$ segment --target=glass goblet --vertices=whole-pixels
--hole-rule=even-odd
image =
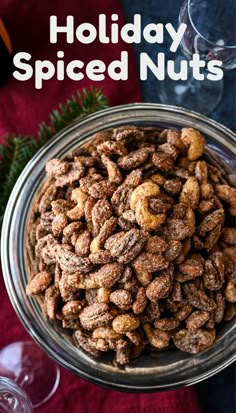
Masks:
[[[30,400],[26,393],[12,380],[4,377],[0,377],[0,413],[33,413],[32,405]]]
[[[11,379],[27,393],[32,403],[33,407],[37,407],[48,401],[50,397],[54,394],[58,386],[60,379],[60,371],[58,366],[32,341],[20,341],[18,342],[12,343],[5,347],[0,352],[0,376],[6,377]]]
[[[179,24],[184,23],[187,25],[181,44],[181,48],[185,56],[191,60],[193,54],[198,54],[201,60],[207,63],[212,60],[221,60],[223,69],[234,69],[236,66],[236,4],[235,0],[185,0],[179,15]],[[223,92],[223,79],[214,81],[207,78],[208,73],[206,69],[202,69],[202,74],[204,74],[204,80],[196,80],[193,75],[192,70],[189,72],[187,81],[167,79],[159,83],[160,95],[160,102],[180,106],[205,114],[212,112],[221,100]],[[176,68],[178,64],[179,57],[176,62]]]

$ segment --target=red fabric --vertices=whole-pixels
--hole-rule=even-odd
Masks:
[[[89,0],[82,2],[71,0],[64,2],[57,0],[52,1],[40,0],[31,1],[13,0],[0,0],[0,13],[11,35],[14,51],[26,51],[32,54],[35,58],[55,61],[57,50],[64,50],[67,61],[78,59],[89,61],[95,58],[108,62],[119,58],[121,50],[127,50],[127,45],[120,43],[116,45],[101,45],[95,43],[85,47],[76,42],[67,46],[62,35],[57,45],[50,45],[49,40],[49,15],[58,15],[60,24],[65,24],[65,15],[75,15],[75,24],[88,21],[96,24],[98,14],[103,12],[108,16],[114,13],[118,13],[121,25],[123,21],[122,14],[118,0],[110,2],[103,0]],[[55,395],[43,406],[35,410],[40,413],[56,412],[61,413],[186,413],[200,413],[199,407],[194,388],[184,388],[166,393],[146,394],[128,394],[107,390],[89,383],[61,369],[61,382]],[[92,82],[86,79],[81,82],[74,82],[67,79],[62,83],[54,79],[44,82],[43,90],[35,90],[33,79],[26,82],[19,82],[12,78],[5,86],[0,89],[0,137],[10,131],[24,134],[31,133],[36,133],[38,123],[47,119],[48,113],[78,89],[90,86]],[[104,86],[104,92],[109,98],[110,105],[140,101],[141,97],[132,51],[129,47],[129,82],[113,81],[107,77],[104,82],[94,83],[95,86]],[[28,338],[28,335],[18,319],[11,305],[0,276],[1,302],[0,323],[1,327],[0,342],[0,348],[12,342]]]

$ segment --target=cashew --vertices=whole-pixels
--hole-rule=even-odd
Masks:
[[[198,180],[201,184],[206,184],[208,180],[208,170],[207,165],[205,161],[198,161],[195,168],[195,175]]]
[[[76,202],[77,204],[74,208],[68,211],[67,214],[68,218],[72,220],[77,220],[83,217],[84,214],[85,204],[88,197],[88,195],[79,188],[76,188],[72,190],[71,196],[71,200]]]
[[[229,212],[232,216],[236,216],[236,189],[231,187],[227,185],[216,185],[215,190],[217,196],[221,199],[229,204]]]
[[[133,211],[136,207],[137,202],[146,198],[150,198],[155,197],[158,195],[159,195],[160,191],[159,187],[157,185],[150,181],[147,181],[140,185],[132,192],[130,200],[130,207]]]
[[[236,301],[236,287],[232,281],[228,281],[228,282],[225,289],[224,294],[225,298],[228,302],[235,303]]]
[[[96,253],[100,251],[101,250],[98,244],[98,239],[96,238],[94,238],[91,243],[90,246],[90,252],[92,253]]]
[[[101,160],[105,167],[106,167],[108,175],[108,180],[111,182],[116,183],[118,184],[122,182],[122,175],[116,163],[112,161],[109,157],[103,154],[101,157]]]
[[[205,183],[200,186],[200,188],[201,198],[204,199],[208,199],[212,198],[213,194],[214,194],[214,190],[212,185],[208,183]]]
[[[149,199],[144,199],[143,201],[139,201],[136,206],[135,214],[137,222],[141,227],[142,229],[147,230],[152,230],[158,228],[159,226],[165,222],[166,216],[165,214],[160,214],[156,215],[151,213],[149,209],[148,200]]]
[[[192,208],[188,207],[186,211],[186,212],[185,216],[184,221],[188,227],[190,232],[189,237],[192,237],[195,231],[195,227],[196,223],[195,216],[194,212]]]
[[[204,149],[205,141],[203,137],[200,133],[200,132],[192,128],[183,128],[182,131],[181,135],[181,139],[185,146],[189,147],[188,149],[187,158],[191,161],[197,160],[198,158],[202,156]]]
[[[150,324],[146,323],[143,326],[144,330],[149,341],[152,346],[156,348],[161,349],[167,347],[169,344],[170,336],[169,332],[163,331],[158,329],[152,328]]]
[[[103,303],[109,303],[110,301],[111,288],[102,287],[98,289],[97,296],[98,302]],[[100,337],[103,338],[105,337]]]
[[[137,223],[141,226],[142,229],[146,230],[150,230],[158,228],[164,222],[166,217],[165,214],[160,214],[156,215],[150,212],[149,207],[149,202],[148,204],[149,199],[155,197],[159,195],[160,191],[159,187],[151,181],[147,181],[140,185],[132,192],[130,200],[130,208],[135,211],[135,215]]]
[[[179,202],[182,203],[186,204],[190,207],[194,209],[198,207],[199,202],[200,192],[200,188],[197,179],[194,177],[189,177],[184,184],[179,198]]]

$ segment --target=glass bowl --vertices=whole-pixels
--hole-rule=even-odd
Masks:
[[[217,341],[212,347],[196,355],[190,355],[172,348],[162,351],[151,351],[121,370],[113,366],[109,357],[105,356],[99,361],[94,360],[73,345],[66,335],[51,323],[43,318],[40,308],[36,300],[26,296],[25,289],[28,277],[25,252],[26,227],[30,209],[35,196],[45,179],[45,163],[50,159],[56,157],[64,157],[89,140],[94,133],[109,128],[114,128],[127,124],[136,124],[175,127],[194,127],[198,129],[205,135],[208,146],[218,158],[224,159],[231,180],[235,179],[236,169],[235,144],[236,140],[235,134],[221,125],[199,114],[175,107],[155,104],[133,104],[107,109],[89,116],[69,126],[47,143],[34,157],[28,164],[17,181],[7,206],[2,229],[2,263],[5,283],[13,306],[24,326],[35,341],[57,362],[73,373],[94,383],[106,386],[113,389],[134,392],[162,391],[196,383],[218,372],[236,359],[236,346],[235,333],[236,329],[234,319],[226,323],[219,329]]]

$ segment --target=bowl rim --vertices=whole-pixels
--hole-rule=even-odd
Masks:
[[[55,349],[46,342],[42,342],[42,338],[36,326],[31,324],[26,313],[20,306],[12,275],[10,269],[10,260],[8,248],[9,246],[9,237],[12,220],[18,195],[24,186],[33,168],[36,161],[44,156],[50,148],[63,139],[68,133],[72,134],[77,128],[88,124],[91,120],[100,122],[100,125],[104,125],[104,119],[111,114],[116,115],[133,109],[138,111],[145,110],[152,110],[162,112],[172,112],[179,115],[190,116],[194,122],[202,122],[208,127],[223,134],[227,141],[221,141],[230,151],[235,152],[236,134],[229,129],[217,122],[198,113],[181,108],[173,106],[151,103],[132,103],[132,104],[117,106],[106,109],[87,116],[74,122],[66,127],[41,148],[24,169],[21,174],[16,183],[9,199],[3,221],[1,243],[1,251],[3,275],[8,294],[14,309],[27,331],[38,344],[45,351],[55,360],[64,367],[76,374],[94,383],[118,390],[129,391],[141,391],[140,387],[136,388],[132,384],[123,386],[117,383],[95,377],[85,371],[80,371],[56,354]],[[208,371],[187,380],[177,379],[174,384],[160,385],[151,385],[142,388],[142,391],[161,391],[186,385],[194,384],[215,374],[236,360],[236,355],[233,351],[229,357]]]

